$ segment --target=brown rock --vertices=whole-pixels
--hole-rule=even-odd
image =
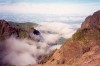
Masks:
[[[96,12],[92,15],[88,16],[85,20],[85,22],[83,22],[81,28],[84,29],[84,28],[95,29],[95,28],[100,29],[100,10]]]
[[[0,39],[7,39],[5,38],[12,36],[10,35],[14,35],[18,36],[18,30],[15,28],[11,26],[10,26],[8,22],[4,20],[0,20],[0,29],[1,27],[0,32],[0,36],[1,38]]]

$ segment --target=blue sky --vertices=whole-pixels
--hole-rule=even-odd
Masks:
[[[28,13],[37,14],[43,14],[48,15],[46,14],[61,15],[66,15],[71,16],[75,15],[80,16],[86,16],[93,13],[94,12],[98,10],[100,10],[100,0],[0,0],[0,13],[25,13],[30,14]]]
[[[100,2],[100,0],[0,0],[0,2],[4,2],[2,3],[7,2],[16,3],[21,2],[25,2],[38,3],[96,3]]]

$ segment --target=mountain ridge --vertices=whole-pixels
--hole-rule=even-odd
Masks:
[[[94,14],[87,17],[83,23],[82,22],[81,29],[87,28],[92,29],[96,28],[99,29],[100,29],[100,10],[98,10],[98,11],[94,13]]]
[[[47,62],[43,63],[44,64],[36,65],[37,66],[52,66],[50,65],[55,66],[99,66],[100,64],[99,65],[100,61],[100,10],[96,12],[92,15],[87,17],[83,23],[82,24],[80,29],[78,30],[77,31],[75,34],[73,34],[72,38],[69,39],[65,41],[65,42],[60,49],[56,50],[53,55],[49,58],[48,58]]]
[[[11,22],[4,20],[0,20],[0,29],[1,27],[0,34],[0,38],[1,36],[0,40],[4,40],[12,36],[12,35],[16,37],[16,38],[20,37],[18,38],[23,38],[27,37],[27,39],[29,34],[27,34],[33,31],[34,31],[34,27],[38,25],[34,23],[17,23]]]

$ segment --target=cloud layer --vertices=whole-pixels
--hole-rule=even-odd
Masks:
[[[92,3],[88,4],[40,4],[26,3],[15,3],[13,4],[8,4],[0,5],[0,12],[11,13],[27,13],[42,14],[46,14],[47,16],[47,14],[62,15],[69,15],[67,16],[71,15],[70,16],[76,15],[81,16],[85,16],[91,14],[93,12],[98,10],[99,9],[100,9],[99,5],[100,7],[99,3],[95,3],[91,4]]]
[[[80,24],[70,24],[72,25],[69,24],[56,22],[44,22],[40,24],[41,25],[36,28],[37,29],[41,31],[46,31],[44,32],[49,31],[50,31],[57,34],[54,34],[54,35],[58,34],[56,35],[60,35],[58,37],[70,38],[71,37],[74,32],[75,34],[75,32],[80,26]]]
[[[56,49],[56,48],[62,46],[60,45],[51,46],[47,44],[49,43],[43,42],[37,42],[32,40],[26,39],[17,39],[13,37],[12,37],[8,39],[4,42],[4,43],[0,45],[0,48],[4,48],[2,50],[4,51],[0,51],[0,64],[16,65],[19,66],[19,65],[24,66],[30,64],[36,64],[42,59],[38,57],[41,57],[47,54]]]
[[[31,33],[31,35],[30,33],[31,37],[34,37],[34,40],[30,40],[26,38],[24,39],[16,39],[15,37],[11,37],[3,42],[2,44],[0,41],[0,64],[4,64],[17,65],[17,66],[20,65],[25,66],[23,65],[33,64],[37,64],[40,60],[41,62],[41,58],[43,58],[43,56],[48,54],[54,50],[57,49],[59,49],[63,43],[62,41],[62,44],[57,43],[62,37],[66,39],[71,37],[71,36],[76,30],[76,29],[80,27],[80,25],[79,24],[75,24],[71,25],[64,23],[60,23],[54,22],[52,23],[42,23],[37,27],[35,28],[38,29],[40,31],[41,35],[35,35]],[[38,41],[39,40],[41,41]]]

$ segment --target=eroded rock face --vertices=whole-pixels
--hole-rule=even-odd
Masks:
[[[5,20],[0,20],[0,40],[4,40],[12,36],[13,36],[17,38],[25,38],[34,39],[34,37],[31,37],[30,33],[34,34],[35,35],[40,35],[40,32],[38,30],[34,29],[33,25],[34,26],[38,24],[32,23],[21,23],[9,22]]]
[[[10,25],[7,21],[3,20],[0,20],[0,36],[1,38],[0,39],[4,39],[11,36],[12,35],[20,36],[18,34],[18,29],[11,26]]]
[[[94,28],[100,29],[100,10],[96,12],[92,15],[88,16],[85,20],[86,21],[82,23],[81,29],[87,28],[90,29],[96,29]]]

